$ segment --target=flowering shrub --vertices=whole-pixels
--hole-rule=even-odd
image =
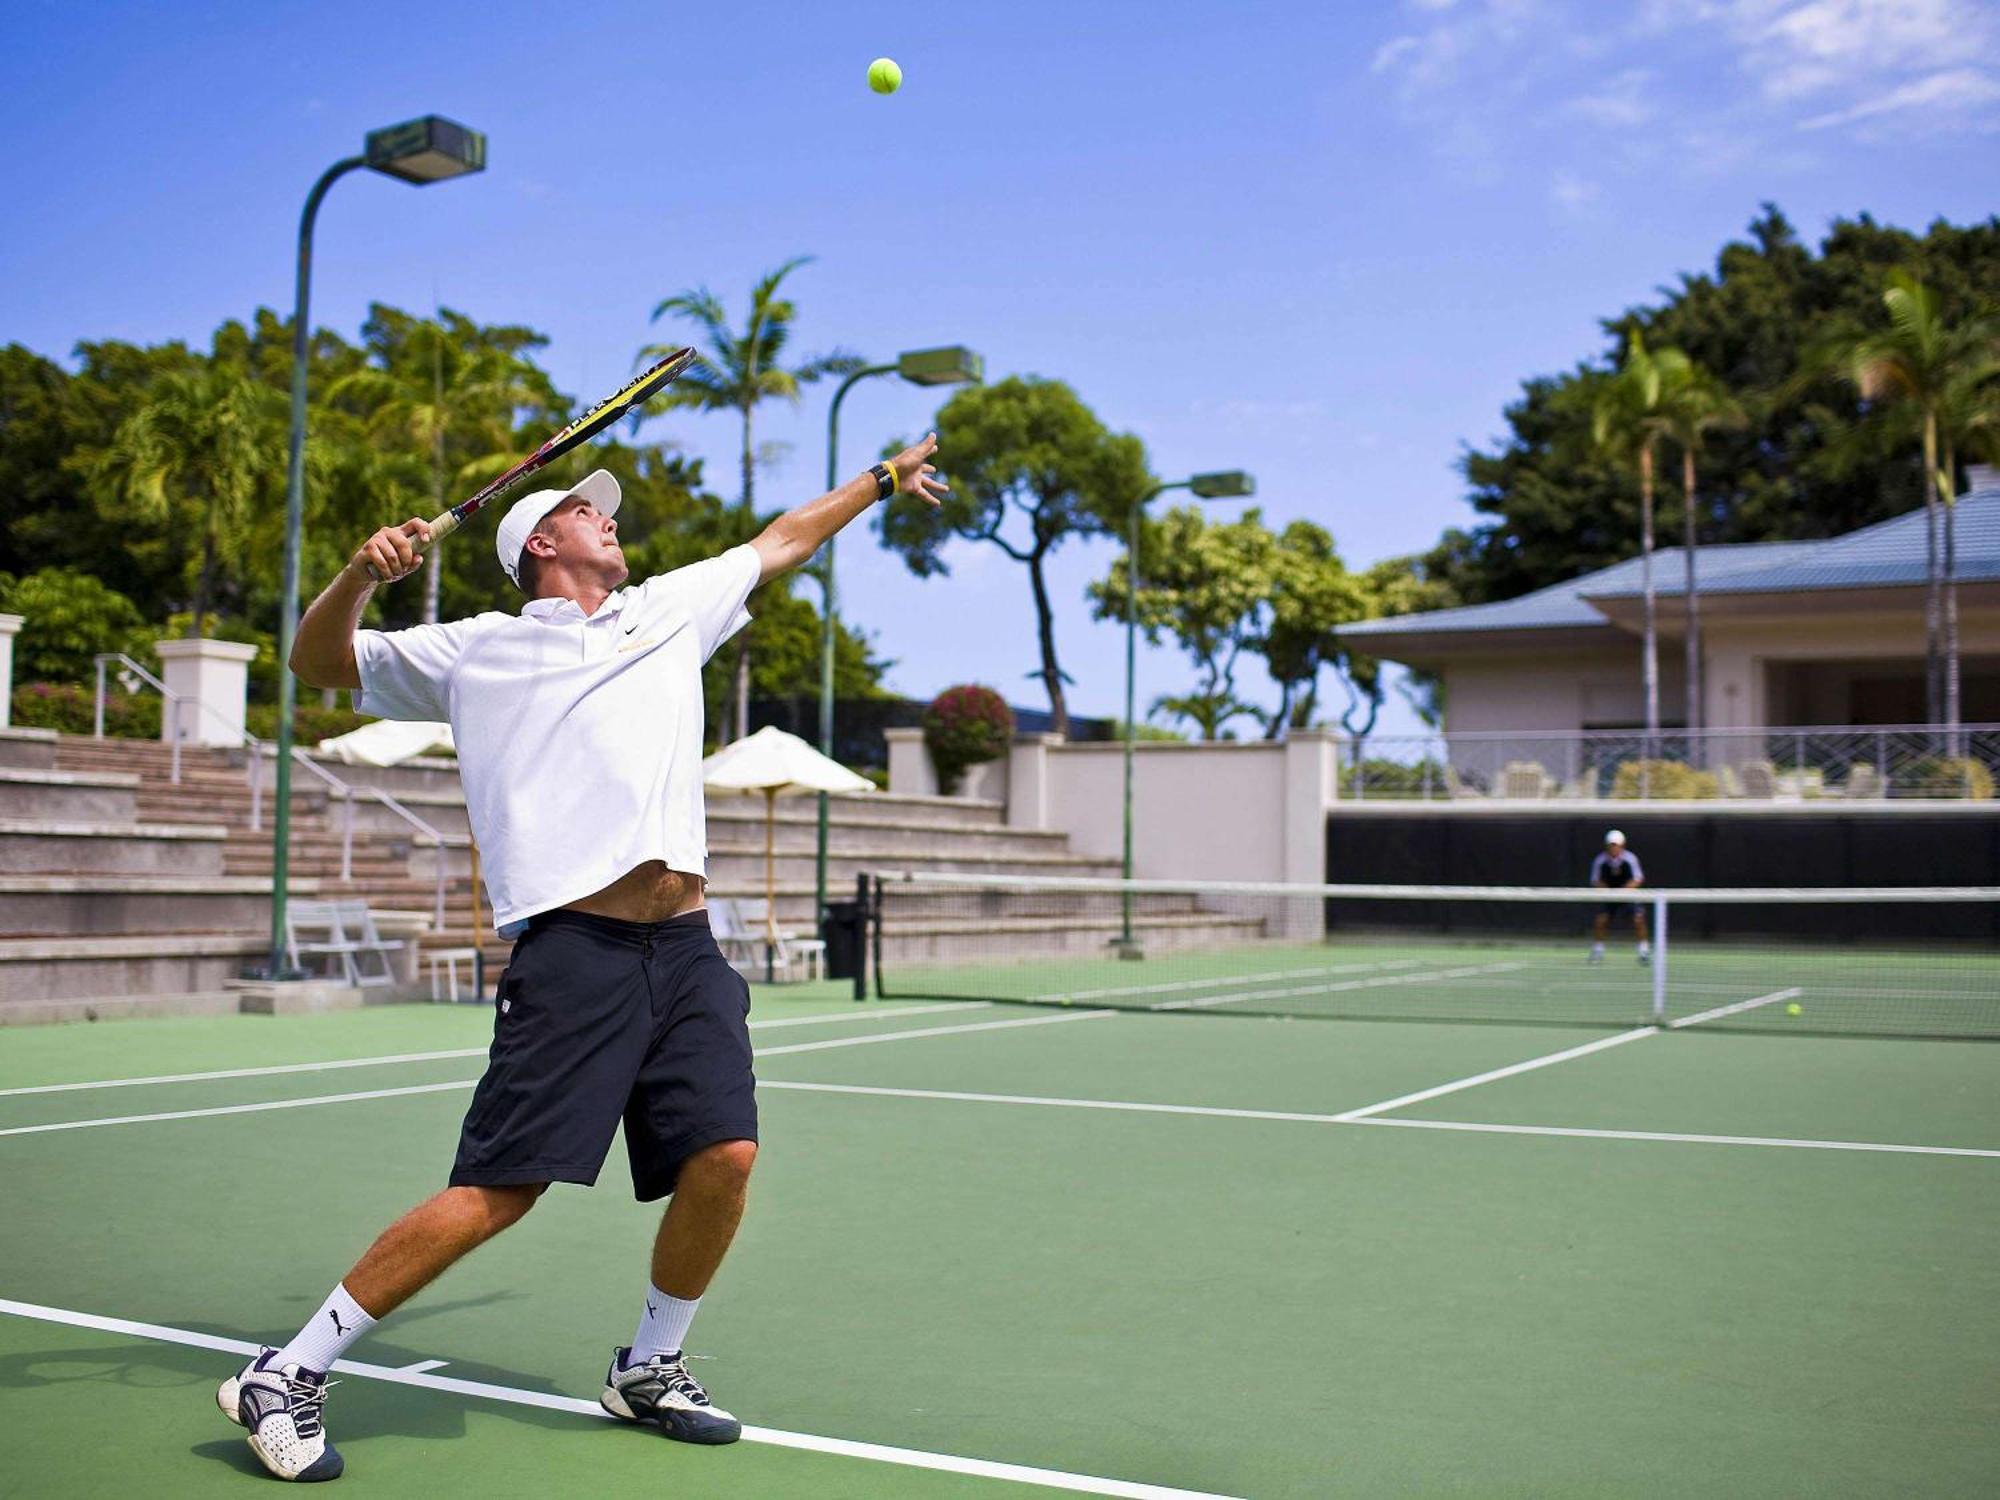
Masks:
[[[12,722],[18,726],[51,729],[70,734],[89,735],[94,731],[94,687],[77,684],[36,681],[18,686],[11,695]],[[162,700],[155,694],[128,695],[113,687],[107,690],[104,729],[109,737],[159,739],[162,725]]]
[[[947,796],[956,792],[967,768],[991,761],[1004,754],[1013,736],[1014,722],[1010,708],[998,693],[984,686],[966,685],[950,688],[936,698],[924,712],[923,727],[925,741],[937,773],[940,790]]]
[[[1968,757],[1931,756],[1915,761],[1895,772],[1893,780],[1897,795],[1976,800],[1992,800],[1995,790],[1995,780],[1992,772],[1980,762]]]

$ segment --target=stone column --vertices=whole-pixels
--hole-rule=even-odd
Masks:
[[[1051,749],[1065,743],[1063,736],[1051,733],[1016,735],[1007,761],[1007,821],[1009,826],[1040,830],[1050,828],[1050,774]]]
[[[24,623],[24,616],[0,613],[0,728],[6,728],[11,722],[12,667],[13,661],[13,639]]]
[[[162,742],[171,742],[174,736],[174,709],[178,707],[182,742],[188,744],[235,747],[242,745],[246,722],[247,668],[259,649],[253,645],[209,639],[178,639],[156,642],[166,688],[180,700],[166,705],[162,717]]]
[[[1316,885],[1326,883],[1327,817],[1338,795],[1339,741],[1332,731],[1321,729],[1290,730],[1283,744],[1283,787],[1281,824],[1282,880],[1288,883]],[[1317,941],[1324,937],[1324,908],[1320,902],[1286,901],[1286,937],[1296,940]]]
[[[920,728],[889,728],[884,731],[888,747],[889,771],[889,791],[894,794],[915,795],[936,795],[938,791],[936,779]]]

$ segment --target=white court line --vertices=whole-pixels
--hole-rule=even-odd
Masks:
[[[1350,1122],[1363,1125],[1485,1133],[1600,1139],[1906,1154],[1920,1154],[2000,1159],[2000,1149],[1990,1149],[1774,1137],[1764,1137],[1500,1124],[1404,1118],[1369,1118]]]
[[[981,1477],[1130,1500],[1231,1500],[1218,1494],[836,1438],[747,1425],[741,1431],[745,1441],[930,1470]],[[395,1368],[342,1359],[332,1366],[340,1374],[614,1421],[595,1401],[429,1373],[417,1366]],[[250,1357],[259,1351],[254,1343],[188,1330],[0,1298],[0,1312],[19,1317]]]
[[[413,1374],[424,1373],[445,1367],[449,1362],[441,1359],[429,1359],[411,1363],[405,1366],[397,1367],[402,1373]]]
[[[1794,986],[1778,990],[1761,996],[1708,1010],[1670,1022],[1670,1029],[1678,1029],[1752,1009],[1775,1002],[1793,999],[1803,993],[1802,988]]]
[[[869,1045],[882,1042],[1047,1025],[1112,1017],[1120,1013],[1114,1010],[1087,1010],[1044,1016],[979,1023],[971,1025],[933,1027],[785,1045],[758,1049],[755,1055],[760,1057]]]
[[[471,1088],[476,1081],[467,1079],[421,1085],[174,1111],[54,1122],[0,1129],[1,1137],[109,1126],[231,1115],[424,1094]]]
[[[488,1047],[475,1047],[301,1063],[6,1088],[0,1090],[1,1097],[138,1086],[170,1084],[449,1060],[486,1056]],[[954,1001],[923,1005],[892,1005],[860,1011],[842,1011],[817,1015],[749,1020],[751,1030],[886,1019],[948,1011],[991,1007],[991,1002]]]
[[[1328,1114],[1042,1096],[1030,1096],[820,1083],[760,1080],[759,1089],[784,1090],[931,1100],[1332,1125],[1391,1126],[1454,1131],[1696,1144],[1757,1146],[1974,1157],[2000,1158],[2000,1150],[1865,1142],[1830,1141],[1799,1138],[1733,1136],[1526,1125],[1501,1125],[1421,1119],[1358,1118],[1351,1114]]]
[[[1562,1062],[1658,1034],[1658,1027],[1645,1026],[1595,1041],[1345,1112],[1335,1117],[1344,1122],[1361,1121],[1378,1114]]]
[[[478,1080],[466,1079],[428,1084],[240,1104],[0,1128],[0,1137],[99,1127],[240,1114],[434,1093],[469,1088]],[[929,1027],[804,1043],[798,1043],[757,1050],[757,1057],[886,1042],[1102,1018],[1119,1014],[1114,1011],[1086,1011],[954,1027]],[[963,1009],[964,1005],[954,1002],[942,1008]]]
[[[1309,968],[1216,976],[1150,984],[1067,992],[1052,992],[1023,998],[1025,1003],[1076,1002],[1096,1001],[1140,995],[1160,994],[1226,985],[1266,984],[1295,979],[1413,967],[1419,960],[1409,959],[1335,965]]]
[[[1247,991],[1228,995],[1186,999],[1159,1003],[1148,1008],[1160,1011],[1211,1007],[1251,1000],[1284,998],[1454,979],[1517,970],[1524,966],[1517,963],[1495,963],[1406,974],[1384,975],[1323,985],[1270,990]]]

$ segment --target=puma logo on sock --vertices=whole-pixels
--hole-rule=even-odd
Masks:
[[[342,1325],[337,1309],[329,1309],[328,1314],[335,1326],[337,1334],[343,1337],[347,1336],[348,1330]]]

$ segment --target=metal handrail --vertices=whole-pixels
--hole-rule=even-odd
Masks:
[[[355,797],[358,792],[387,807],[422,836],[431,840],[439,853],[435,865],[434,925],[441,930],[444,924],[446,879],[444,852],[450,837],[414,813],[382,788],[354,787],[312,759],[302,746],[292,747],[293,761],[314,773],[343,803],[341,881],[351,881]],[[160,693],[173,709],[171,782],[180,784],[180,747],[183,734],[179,706],[184,697],[171,691],[145,667],[121,651],[96,655],[97,689],[94,718],[94,738],[103,739],[107,663],[116,661]],[[238,733],[249,752],[247,778],[251,793],[250,830],[262,831],[262,760],[271,743],[227,721],[215,707],[196,698],[196,705]]]

